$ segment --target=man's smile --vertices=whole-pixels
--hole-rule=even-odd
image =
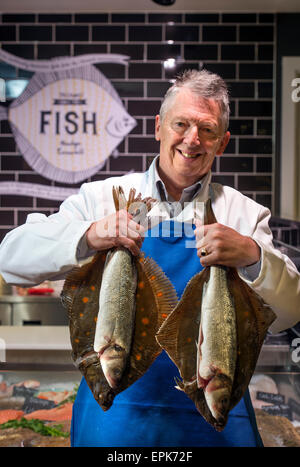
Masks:
[[[176,148],[179,153],[185,158],[189,158],[189,159],[193,158],[191,159],[197,158],[197,157],[202,155],[201,153],[197,153],[193,154],[187,153],[177,148]]]

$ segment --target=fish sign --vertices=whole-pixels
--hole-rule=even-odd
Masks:
[[[119,96],[109,81],[92,63],[104,61],[126,64],[129,57],[111,54],[93,54],[88,61],[89,55],[53,59],[48,61],[49,66],[42,60],[30,63],[27,68],[36,71],[25,90],[8,108],[0,107],[0,120],[5,118],[9,120],[16,142],[26,161],[35,171],[47,178],[58,182],[74,184],[80,182],[93,175],[104,165],[107,159],[127,135],[136,125],[136,120],[128,114]],[[19,58],[5,52],[4,58],[1,54],[5,51],[1,51],[0,58],[23,68],[24,64],[14,60]]]

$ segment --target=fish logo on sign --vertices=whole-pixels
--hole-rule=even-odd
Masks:
[[[36,61],[21,59],[1,50],[0,59],[23,69],[36,71],[23,93],[7,108],[0,106],[0,118],[9,120],[15,140],[26,161],[34,170],[48,179],[63,183],[72,184],[80,182],[97,173],[105,163],[107,159],[127,135],[136,125],[136,120],[127,113],[119,96],[109,81],[93,64],[101,62],[120,63],[126,65],[129,57],[115,54],[91,54],[79,56]]]

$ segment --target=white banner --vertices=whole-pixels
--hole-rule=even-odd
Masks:
[[[65,200],[69,196],[73,194],[77,194],[79,190],[78,188],[69,188],[49,186],[45,185],[28,183],[24,182],[0,182],[0,194],[9,195],[16,195],[27,196],[45,199],[61,201]]]
[[[97,63],[119,63],[124,65],[128,65],[129,56],[117,54],[85,54],[73,57],[57,57],[47,60],[30,60],[10,54],[4,50],[0,49],[0,60],[22,69],[23,70],[45,73],[63,71]]]

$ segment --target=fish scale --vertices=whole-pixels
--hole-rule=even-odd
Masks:
[[[207,404],[212,414],[217,421],[223,420],[223,414],[227,412],[229,408],[232,387],[236,365],[237,349],[236,320],[234,303],[227,286],[226,269],[222,267],[212,266],[210,269],[210,277],[208,283],[203,285],[203,293],[201,311],[201,319],[200,334],[198,344],[197,373],[197,383],[198,387],[203,387]],[[203,341],[201,341],[203,335]]]
[[[118,387],[129,357],[135,319],[135,297],[137,281],[137,271],[131,253],[126,249],[120,247],[108,253],[103,274],[99,297],[99,310],[95,334],[94,350],[99,353],[101,365],[105,376],[111,387]]]

